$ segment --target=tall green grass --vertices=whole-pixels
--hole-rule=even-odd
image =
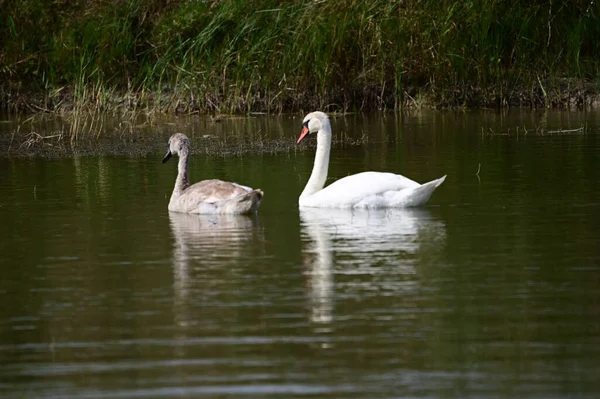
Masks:
[[[549,92],[568,89],[573,79],[596,83],[599,76],[600,30],[598,2],[587,0],[504,1],[376,0],[372,1],[326,0],[289,2],[269,0],[83,0],[71,3],[60,0],[4,0],[0,9],[0,100],[4,107],[20,107],[20,98],[44,98],[36,107],[50,109],[88,106],[93,108],[246,113],[252,111],[279,111],[293,109],[369,109],[423,103],[442,105],[501,105],[507,102],[529,104],[540,99],[550,103]]]

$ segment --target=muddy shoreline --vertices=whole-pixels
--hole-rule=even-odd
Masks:
[[[99,109],[89,105],[83,109],[74,103],[66,90],[59,98],[50,99],[38,93],[18,94],[11,96],[10,108],[14,111],[0,114],[0,158],[14,157],[21,158],[57,158],[87,156],[112,156],[143,157],[160,153],[172,131],[160,127],[170,118],[178,118],[182,116],[196,120],[205,120],[209,131],[221,122],[226,123],[236,119],[244,122],[256,115],[268,115],[264,110],[242,114],[223,114],[216,112],[208,112],[196,101],[161,101],[161,96],[156,94],[149,95],[154,100],[140,103],[141,99],[130,93],[122,96],[113,96],[111,107]],[[418,112],[423,109],[450,110],[458,111],[476,109],[499,111],[517,108],[533,111],[543,109],[580,111],[600,108],[600,92],[595,84],[581,80],[563,80],[560,86],[551,86],[547,89],[538,84],[528,89],[521,87],[508,93],[498,90],[487,90],[473,89],[468,92],[458,91],[446,95],[446,100],[442,101],[430,93],[424,95],[416,89],[405,92],[400,112]],[[301,151],[311,146],[297,147],[293,137],[281,137],[256,140],[236,136],[223,140],[213,136],[196,138],[193,153],[214,156],[231,156],[249,154],[264,154]],[[341,108],[338,104],[322,108],[308,101],[305,110],[323,109],[331,114],[350,114],[351,104]],[[393,112],[393,104],[380,104],[380,108],[364,107],[372,113]],[[302,106],[282,114],[298,117],[305,113]],[[106,127],[102,121],[104,117],[114,120],[119,126]],[[344,138],[343,145],[357,145],[361,143],[350,138]],[[142,116],[145,121],[140,124],[135,121]],[[57,121],[61,122],[49,129],[48,125]]]
[[[226,98],[203,98],[198,96],[197,90],[168,88],[160,92],[145,91],[141,93],[112,91],[110,95],[103,96],[102,101],[86,100],[77,102],[72,88],[66,87],[59,92],[50,95],[44,92],[23,91],[5,86],[0,92],[0,108],[7,112],[65,114],[84,112],[103,112],[117,114],[136,112],[187,115],[193,114],[211,116],[222,114],[245,116],[254,112],[274,114],[289,113],[320,109],[326,112],[373,112],[385,110],[426,108],[431,109],[494,109],[525,108],[580,109],[600,107],[600,85],[593,81],[575,78],[532,80],[528,85],[521,84],[510,86],[505,84],[491,86],[486,88],[476,87],[449,88],[443,91],[434,91],[426,87],[407,86],[398,94],[380,87],[365,88],[361,93],[350,93],[342,89],[333,89],[328,92],[317,95],[306,93],[298,94],[282,103],[275,102],[267,97],[261,99],[259,94],[252,95],[253,100],[251,109],[244,103],[228,103]]]
[[[127,137],[112,135],[106,135],[92,139],[80,139],[74,142],[69,140],[51,135],[32,138],[30,134],[22,134],[16,135],[0,134],[0,158],[64,158],[93,156],[140,157],[155,156],[160,160],[166,147],[168,137],[161,134],[136,133]],[[290,137],[288,140],[282,138],[254,143],[246,141],[224,143],[214,138],[206,139],[196,138],[191,153],[219,157],[281,153],[307,149],[315,146],[309,144],[298,148],[294,139]],[[349,140],[344,145],[353,145],[355,141]]]
[[[94,156],[139,157],[155,156],[160,160],[164,154],[168,139],[174,132],[186,132],[194,142],[190,153],[219,157],[240,156],[251,154],[272,154],[307,150],[312,148],[316,143],[308,143],[298,147],[292,133],[289,137],[284,137],[280,134],[270,137],[254,127],[260,123],[264,123],[266,118],[230,116],[222,115],[217,118],[194,115],[183,118],[165,115],[104,115],[100,117],[112,122],[99,122],[93,114],[84,116],[95,123],[78,121],[53,114],[46,114],[29,117],[19,116],[19,120],[13,119],[15,115],[5,114],[0,116],[0,158],[64,158]],[[344,137],[342,145],[355,145],[360,141]],[[80,131],[71,131],[72,126],[81,126]],[[134,118],[143,119],[141,123],[135,124]],[[190,121],[196,122],[194,126],[190,128]],[[247,130],[239,127],[248,125]]]

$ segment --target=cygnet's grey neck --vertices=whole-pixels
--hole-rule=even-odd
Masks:
[[[189,186],[188,175],[188,157],[189,153],[188,149],[181,149],[178,154],[179,159],[178,164],[178,173],[174,188],[173,195],[179,195]]]

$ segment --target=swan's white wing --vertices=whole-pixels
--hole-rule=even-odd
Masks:
[[[366,198],[374,196],[380,196],[386,192],[419,187],[420,184],[404,176],[390,173],[380,172],[363,172],[357,174],[348,176],[338,180],[321,190],[305,199],[301,199],[301,206],[343,207],[352,207],[362,201]]]
[[[420,185],[417,187],[409,188],[398,191],[389,191],[374,197],[368,197],[356,205],[356,207],[410,207],[423,205],[427,202],[434,191],[438,187],[444,182],[446,176],[442,177]]]

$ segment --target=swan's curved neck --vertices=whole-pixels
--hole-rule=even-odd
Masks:
[[[322,124],[321,128],[317,133],[317,146],[314,164],[310,178],[305,187],[300,197],[305,197],[313,194],[319,191],[323,188],[327,178],[331,143],[331,128],[329,120],[325,119]]]
[[[188,149],[181,149],[178,155],[179,159],[178,164],[178,174],[176,179],[175,186],[173,192],[173,196],[177,196],[181,194],[189,185],[188,176],[188,157],[189,153]]]

